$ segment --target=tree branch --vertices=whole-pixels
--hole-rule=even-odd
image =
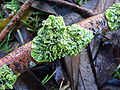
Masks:
[[[34,0],[26,0],[26,1],[19,10],[16,14],[7,25],[0,34],[0,42],[4,40],[7,35],[10,31],[11,30],[12,30],[17,23],[22,17],[24,14],[24,13],[30,6]]]
[[[30,54],[31,52],[31,46],[32,42],[30,42],[26,44],[13,51],[1,59],[0,60],[0,67],[5,64],[9,66],[9,67],[13,69],[13,71],[18,73],[22,73],[31,67],[31,63],[35,63],[34,62],[36,63],[32,58]]]
[[[31,46],[32,42],[30,42],[20,47],[7,55],[1,59],[0,60],[0,67],[5,64],[6,64],[11,68],[12,68],[14,72],[21,73],[22,73],[28,69],[29,69],[31,65],[30,63],[33,62],[34,62],[34,61],[31,56],[30,54],[31,52]],[[77,24],[84,28],[94,31],[95,33],[98,32],[103,33],[104,31],[104,33],[108,31],[109,29],[108,24],[107,26],[107,21],[104,15],[103,14],[99,14],[99,15],[94,16],[79,22]]]

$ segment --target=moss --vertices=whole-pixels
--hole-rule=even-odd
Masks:
[[[108,21],[108,24],[111,30],[116,30],[120,29],[120,3],[114,3],[116,4],[112,4],[114,5],[110,7],[106,10],[105,14]]]
[[[88,30],[86,30],[78,26],[78,25],[66,26],[64,22],[63,17],[59,16],[60,17],[56,17],[52,15],[50,15],[47,20],[43,21],[43,27],[39,30],[37,35],[33,40],[32,45],[32,49],[31,56],[38,62],[51,62],[62,57],[67,56],[74,56],[78,54],[82,49],[83,47],[87,46],[88,43],[92,40],[93,36],[93,32]]]
[[[12,70],[13,69],[11,69],[6,65],[2,65],[4,66],[0,67],[0,90],[11,89],[13,89],[13,86],[15,82],[19,75],[20,74],[14,74]]]

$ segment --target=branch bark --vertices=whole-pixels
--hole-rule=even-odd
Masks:
[[[28,69],[29,69],[31,65],[30,63],[34,62],[34,61],[31,56],[30,54],[31,52],[31,43],[33,42],[30,42],[20,47],[12,52],[1,59],[0,60],[0,67],[5,64],[7,64],[12,70],[13,68],[13,71],[18,73],[22,73]],[[103,14],[99,14],[99,15],[94,16],[79,22],[77,24],[84,28],[94,31],[95,33],[98,32],[102,33],[108,31],[109,29],[108,24],[107,26],[107,21],[104,15]]]
[[[30,6],[34,0],[26,0],[26,1],[19,10],[16,14],[7,25],[0,34],[0,42],[4,40],[7,35],[10,31],[11,30],[12,30],[17,23],[22,17],[24,14],[24,13]]]
[[[22,73],[28,69],[30,68],[32,63],[36,63],[32,58],[30,54],[31,52],[31,46],[32,42],[30,42],[26,44],[13,51],[1,59],[0,60],[0,67],[5,64],[9,66],[11,68],[12,68],[13,71],[17,73]]]
[[[109,29],[106,18],[105,18],[104,14],[98,14],[98,15],[90,17],[77,23],[78,25],[84,28],[92,31],[96,34],[100,34],[105,33],[108,31],[109,31]]]

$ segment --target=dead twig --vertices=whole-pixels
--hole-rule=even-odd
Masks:
[[[12,30],[17,23],[22,17],[24,14],[24,13],[30,6],[34,1],[35,0],[26,0],[26,1],[15,15],[7,25],[0,34],[0,42],[4,40],[7,35],[10,31],[11,30]]]
[[[73,3],[68,2],[63,0],[45,0],[45,1],[57,4],[58,5],[60,5],[71,9],[76,12],[80,14],[84,17],[87,18],[95,15],[95,14],[92,10],[81,7]]]
[[[30,54],[31,52],[31,43],[33,42],[30,42],[20,47],[7,55],[1,59],[0,60],[0,67],[5,64],[6,64],[11,68],[15,71],[13,72],[22,73],[28,69],[29,69],[31,64],[30,63],[34,61],[31,56]],[[95,32],[101,31],[99,29],[103,30],[100,32],[107,32],[105,31],[110,29],[109,28],[107,24],[106,24],[107,22],[104,15],[103,14],[99,14],[99,15],[94,16],[79,22],[77,24],[84,28],[89,29]]]

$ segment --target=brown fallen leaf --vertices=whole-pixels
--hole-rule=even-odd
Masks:
[[[49,13],[54,15],[58,15],[57,14],[51,6],[47,3],[42,0],[43,1],[38,0],[40,1],[34,1],[31,6],[32,7],[38,10]],[[27,0],[17,0],[23,3]]]

